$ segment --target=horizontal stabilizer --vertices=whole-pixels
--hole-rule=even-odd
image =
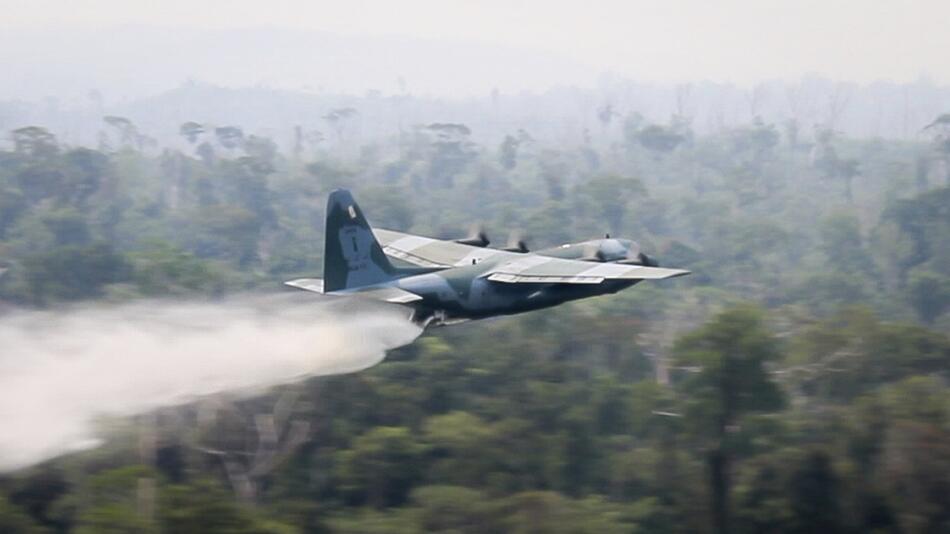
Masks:
[[[405,304],[417,301],[422,300],[422,297],[414,293],[394,287],[382,287],[380,288],[370,288],[363,290],[358,290],[349,294],[356,296],[371,298],[375,300],[399,304]]]
[[[324,282],[322,279],[312,278],[303,278],[284,282],[286,285],[318,293],[324,293]]]

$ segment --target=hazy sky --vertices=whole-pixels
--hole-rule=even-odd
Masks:
[[[866,82],[879,79],[909,82],[925,74],[941,84],[950,83],[950,0],[693,0],[665,1],[549,0],[464,1],[438,0],[351,1],[289,0],[0,0],[0,29],[102,28],[130,24],[211,29],[259,27],[310,29],[353,35],[390,35],[497,45],[549,52],[600,71],[609,71],[640,80],[678,81],[707,79],[745,84],[769,78],[793,78],[812,73],[839,79]]]

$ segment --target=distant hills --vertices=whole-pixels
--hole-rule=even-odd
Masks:
[[[485,95],[496,87],[503,91],[537,90],[560,84],[593,83],[597,73],[593,68],[554,54],[537,50],[460,42],[448,42],[396,36],[356,36],[317,31],[265,28],[208,30],[138,26],[123,26],[105,31],[84,30],[52,31],[5,31],[0,34],[0,64],[4,64],[4,74],[0,82],[0,98],[46,97],[75,98],[95,87],[110,101],[153,95],[190,79],[231,87],[257,86],[313,92],[341,92],[362,94],[373,89],[387,94],[412,93],[464,96]]]
[[[299,124],[304,130],[322,130],[331,146],[334,140],[323,117],[334,108],[351,107],[360,112],[348,127],[349,135],[360,143],[432,122],[462,122],[471,129],[473,140],[495,146],[504,136],[524,129],[535,139],[560,143],[615,142],[622,139],[623,121],[638,114],[647,122],[667,123],[673,114],[687,117],[696,133],[714,132],[759,120],[781,126],[794,118],[804,140],[820,124],[854,137],[916,138],[924,125],[950,109],[950,88],[922,80],[909,84],[882,82],[861,86],[812,76],[792,81],[770,81],[751,87],[700,81],[687,84],[644,83],[606,74],[568,58],[537,50],[391,36],[361,37],[324,32],[267,28],[236,30],[173,29],[145,26],[125,26],[107,31],[16,31],[0,33],[0,132],[31,124],[46,126],[68,143],[94,145],[103,127],[102,115],[127,116],[146,134],[166,143],[178,138],[178,127],[185,121],[242,127],[245,132],[267,135],[286,144]]]

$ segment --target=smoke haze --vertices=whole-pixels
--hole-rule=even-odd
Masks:
[[[25,467],[70,451],[92,447],[99,442],[92,428],[96,418],[131,415],[221,392],[256,393],[273,386],[315,376],[349,373],[373,366],[383,360],[386,350],[409,343],[422,332],[397,311],[379,308],[346,310],[310,299],[283,297],[247,297],[220,303],[149,303],[107,307],[81,308],[58,312],[16,312],[0,319],[0,472]]]
[[[950,83],[950,64],[944,58],[950,39],[944,23],[950,16],[950,4],[940,0],[878,0],[871,2],[767,1],[743,0],[658,2],[601,0],[580,3],[563,0],[520,0],[516,2],[450,2],[430,0],[328,2],[274,0],[264,9],[252,0],[169,0],[159,3],[108,0],[74,0],[66,11],[57,0],[0,0],[0,58],[5,68],[0,87],[29,98],[39,88],[56,96],[80,83],[130,97],[156,83],[178,82],[184,74],[216,84],[265,84],[288,88],[302,83],[337,91],[392,90],[401,76],[415,94],[450,96],[482,94],[497,86],[502,92],[542,91],[554,84],[590,85],[592,72],[612,72],[638,80],[672,82],[707,80],[751,84],[777,78],[792,79],[811,73],[865,84],[879,79],[910,82],[926,72],[939,83]],[[152,25],[150,32],[122,27]],[[257,30],[271,30],[263,39]]]

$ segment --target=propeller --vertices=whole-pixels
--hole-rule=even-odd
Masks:
[[[642,252],[638,243],[626,240],[610,239],[608,233],[605,239],[591,242],[585,246],[584,253],[579,259],[583,261],[602,262],[611,262],[628,265],[659,266],[658,262]]]
[[[481,247],[486,247],[491,243],[484,229],[479,225],[474,225],[470,230],[469,236],[463,239],[458,239],[454,241],[460,244]]]
[[[635,258],[629,258],[616,262],[620,264],[631,265],[639,265],[653,267],[659,267],[659,263],[653,258],[641,252],[639,252]]]
[[[659,263],[653,258],[642,252],[638,243],[632,242],[628,248],[626,258],[617,262],[619,264],[648,266],[653,267],[659,267]]]
[[[513,231],[509,236],[508,242],[505,247],[500,250],[518,253],[526,253],[530,251],[520,231]]]

